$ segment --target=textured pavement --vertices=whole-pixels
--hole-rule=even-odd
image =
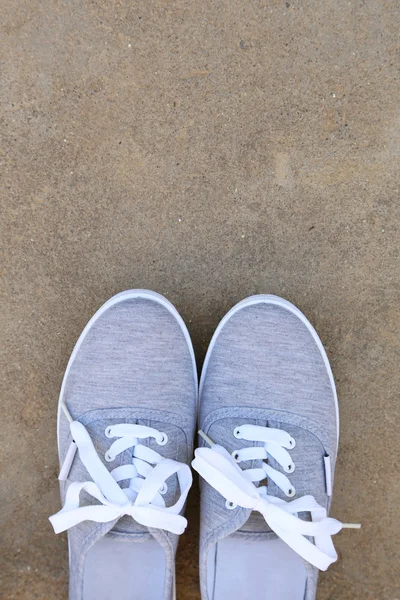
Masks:
[[[338,386],[341,416],[341,437],[332,515],[344,521],[362,521],[362,531],[344,531],[334,538],[341,560],[321,576],[318,600],[394,600],[399,598],[400,495],[398,470],[400,355],[399,327],[400,117],[398,73],[400,10],[396,0],[278,0],[106,0],[4,0],[0,3],[1,127],[1,309],[0,599],[67,600],[67,536],[55,536],[46,517],[59,508],[56,445],[56,406],[61,379],[72,347],[91,314],[111,295],[126,288],[145,287],[164,293],[177,307],[190,327],[200,366],[209,340],[220,318],[233,304],[252,293],[277,293],[298,305],[313,323],[326,345]],[[194,489],[188,507],[192,525],[182,539],[178,559],[178,599],[198,600],[197,547],[198,495]]]

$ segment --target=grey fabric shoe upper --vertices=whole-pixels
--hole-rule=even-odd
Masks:
[[[205,360],[200,389],[199,426],[214,442],[226,448],[229,452],[260,443],[237,439],[234,435],[234,429],[246,423],[283,429],[296,439],[296,445],[290,454],[296,466],[294,472],[288,476],[296,491],[295,499],[308,494],[313,495],[321,506],[329,510],[330,500],[327,490],[324,456],[329,455],[332,469],[332,484],[337,451],[338,431],[338,409],[332,374],[320,341],[312,327],[295,307],[275,297],[267,296],[255,296],[240,303],[223,319],[214,336]],[[202,600],[212,600],[208,593],[207,578],[211,577],[207,567],[208,552],[221,540],[232,534],[249,539],[259,539],[263,537],[276,537],[260,514],[244,508],[227,509],[224,498],[212,487],[201,480],[201,517],[200,570]],[[316,596],[317,569],[307,565],[308,578],[305,599],[310,600]],[[280,489],[269,478],[267,494],[288,500]],[[261,461],[240,463],[242,469],[258,467]],[[282,470],[272,457],[267,460],[273,469]],[[204,440],[200,438],[200,446],[206,446]],[[266,596],[269,582],[265,581]]]
[[[86,327],[71,357],[63,383],[60,400],[66,404],[73,418],[85,426],[102,461],[109,470],[132,460],[132,452],[128,449],[118,456],[111,466],[103,458],[111,442],[105,435],[106,427],[120,423],[138,424],[158,429],[168,434],[168,443],[160,449],[153,439],[143,440],[143,444],[161,453],[163,457],[189,464],[191,459],[197,406],[197,377],[193,351],[188,333],[177,312],[167,300],[152,292],[135,290],[117,295],[102,307]],[[133,541],[142,541],[153,536],[164,549],[167,564],[164,599],[172,598],[174,571],[174,557],[179,536],[159,529],[148,528],[136,522],[128,515],[109,523],[83,522],[68,530],[70,553],[70,600],[83,599],[83,577],[86,554],[95,542],[105,535]],[[60,464],[63,464],[72,439],[68,422],[63,412],[59,409],[58,436]],[[66,491],[71,482],[88,480],[88,474],[77,453],[66,481],[61,483],[61,496],[64,504]],[[168,480],[168,490],[164,498],[166,506],[173,505],[178,494],[178,481],[175,475]],[[86,495],[83,504],[94,504],[94,500]]]

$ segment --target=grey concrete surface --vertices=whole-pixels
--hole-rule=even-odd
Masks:
[[[266,292],[281,295],[296,303],[313,322],[327,347],[338,386],[341,415],[341,441],[332,514],[343,521],[362,521],[363,530],[341,532],[335,540],[341,558],[320,580],[319,600],[399,599],[399,502],[399,195],[400,115],[398,74],[400,9],[396,0],[202,0],[2,0],[0,4],[1,116],[1,330],[0,599],[67,599],[67,537],[53,535],[47,516],[58,508],[56,437],[56,406],[61,379],[72,347],[88,318],[111,295],[126,288],[145,287],[160,291],[176,304],[189,326],[201,366],[208,341],[221,316],[236,302],[252,293]],[[197,549],[198,496],[194,489],[189,503],[190,529],[183,537],[178,558],[178,599],[198,600]]]

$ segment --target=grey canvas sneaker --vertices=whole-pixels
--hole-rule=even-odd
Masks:
[[[318,569],[326,569],[337,557],[331,538],[344,525],[326,516],[330,506],[339,432],[338,406],[334,380],[326,353],[316,332],[302,313],[289,302],[275,296],[261,295],[248,298],[237,305],[223,318],[213,337],[205,359],[200,386],[199,424],[201,428],[200,447],[196,451],[192,465],[201,475],[201,510],[200,569],[202,600],[310,600],[315,598]]]
[[[49,518],[56,532],[68,530],[70,573],[70,600],[170,600],[175,597],[174,587],[175,573],[174,561],[179,535],[186,528],[186,519],[182,516],[185,502],[192,480],[189,464],[191,458],[197,405],[197,374],[193,350],[188,331],[174,306],[159,294],[143,290],[132,290],[117,295],[104,304],[89,322],[74,348],[63,380],[58,411],[58,444],[61,469],[60,475],[63,510]]]

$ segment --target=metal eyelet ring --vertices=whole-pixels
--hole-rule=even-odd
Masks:
[[[235,461],[238,462],[239,462],[239,455],[240,457],[239,451],[235,450],[231,453],[231,454]]]
[[[159,492],[161,495],[165,495],[167,493],[168,489],[168,487],[166,483],[164,483],[160,489]]]
[[[240,432],[240,428],[239,427],[235,428],[235,429],[233,433],[234,437],[238,439],[241,439]]]
[[[162,446],[167,444],[168,440],[168,437],[166,433],[162,432],[160,432],[160,438],[156,440],[158,445]]]
[[[286,492],[286,496],[290,497],[294,497],[296,493],[296,491],[294,487],[292,487]]]
[[[111,434],[111,430],[112,430],[111,426],[108,426],[105,431],[105,436],[108,438],[114,437]]]
[[[108,450],[105,454],[105,459],[107,462],[111,462],[115,459],[114,458],[110,456]]]
[[[234,503],[227,500],[225,504],[226,508],[229,510],[233,510],[237,508],[237,504],[234,504]]]

